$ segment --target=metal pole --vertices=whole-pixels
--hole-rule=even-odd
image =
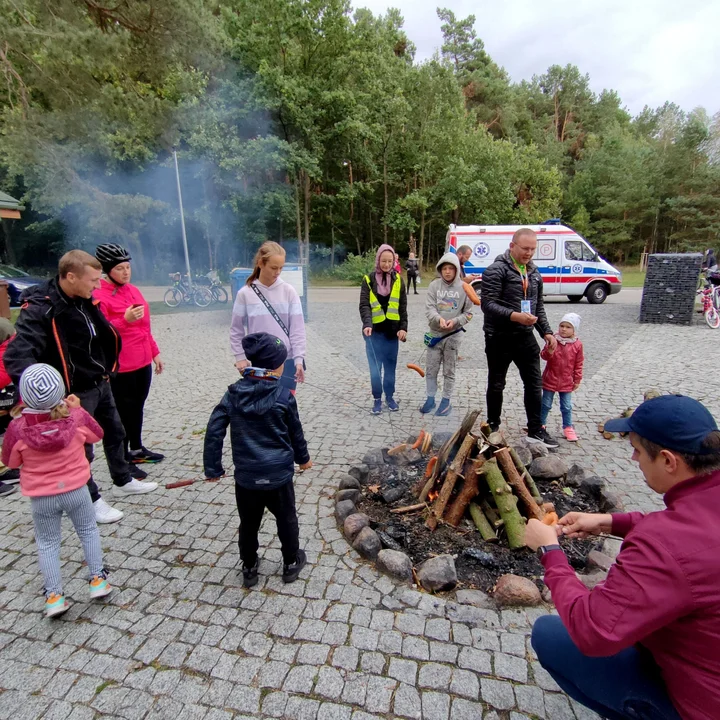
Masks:
[[[183,205],[177,155],[176,151],[173,148],[173,153],[176,175],[178,198],[179,202],[181,226],[184,251],[188,280],[188,285],[192,284],[192,278],[189,257],[184,215]]]

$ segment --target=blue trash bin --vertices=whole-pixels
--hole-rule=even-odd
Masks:
[[[230,274],[231,288],[231,302],[234,303],[237,294],[243,286],[252,273],[252,268],[243,268],[239,267],[232,270]]]

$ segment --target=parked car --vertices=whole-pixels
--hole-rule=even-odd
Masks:
[[[0,279],[5,280],[8,284],[8,292],[11,306],[16,307],[20,305],[20,297],[24,290],[41,283],[46,279],[31,275],[11,265],[0,264]]]

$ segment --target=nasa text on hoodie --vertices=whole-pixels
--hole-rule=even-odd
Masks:
[[[443,336],[467,324],[472,318],[472,304],[464,290],[460,274],[460,265],[457,256],[453,253],[446,253],[435,266],[441,275],[430,283],[426,300],[426,314],[431,334],[436,337]],[[441,267],[445,264],[452,264],[456,271],[453,281],[449,283],[442,278]],[[441,318],[445,320],[455,320],[455,325],[451,330],[441,329],[440,322]]]

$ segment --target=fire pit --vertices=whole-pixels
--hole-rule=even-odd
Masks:
[[[595,476],[587,477],[577,465],[568,470],[559,458],[551,456],[534,458],[527,445],[509,446],[504,436],[478,423],[478,410],[468,414],[455,434],[428,438],[426,432],[397,447],[373,451],[340,482],[335,513],[347,538],[363,556],[377,560],[380,568],[396,577],[417,583],[430,590],[450,589],[458,585],[491,593],[500,577],[508,573],[528,578],[540,589],[543,570],[534,553],[524,546],[523,537],[526,520],[533,517],[550,524],[569,511],[597,512],[618,509],[603,496],[604,482]],[[589,569],[588,555],[602,545],[602,540],[566,540],[560,540],[572,566],[581,573]],[[534,448],[535,455],[547,455],[545,448]],[[531,470],[538,469],[534,480]]]

